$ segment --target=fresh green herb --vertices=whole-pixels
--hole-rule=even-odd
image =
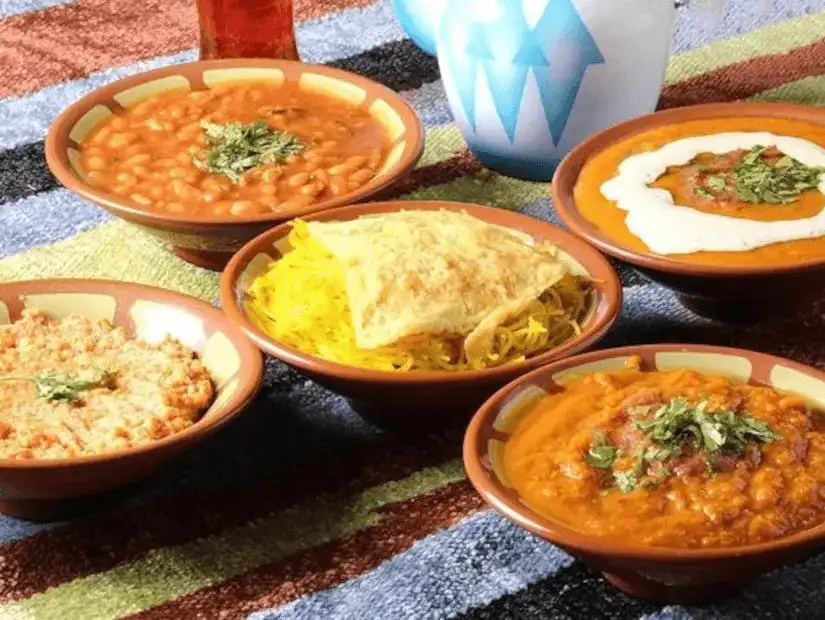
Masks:
[[[655,486],[665,478],[673,475],[673,471],[665,464],[682,455],[685,447],[704,455],[706,468],[710,476],[717,475],[712,460],[709,456],[719,452],[738,454],[745,452],[754,444],[770,443],[781,440],[781,436],[774,432],[766,422],[732,410],[720,412],[709,412],[707,400],[693,406],[681,398],[675,398],[655,408],[647,406],[629,408],[627,412],[637,418],[635,426],[645,433],[648,442],[640,444],[635,455],[635,463],[631,469],[618,471],[613,469],[615,462],[620,455],[620,449],[607,443],[603,434],[597,435],[595,444],[591,446],[585,456],[586,462],[593,467],[611,471],[614,485],[624,494],[638,488]],[[645,475],[648,465],[657,465],[650,475]]]
[[[80,393],[94,389],[111,387],[113,382],[113,375],[101,369],[91,368],[74,375],[65,373],[49,372],[42,373],[33,377],[8,377],[0,379],[1,382],[16,381],[25,381],[34,383],[36,397],[58,402],[76,403],[80,398]]]
[[[724,175],[711,175],[706,177],[705,181],[708,188],[714,192],[721,192],[727,190],[728,181]]]
[[[610,469],[618,456],[619,449],[607,443],[605,436],[599,433],[595,445],[591,446],[585,456],[585,461],[593,467],[600,469]]]
[[[749,203],[786,204],[796,201],[803,192],[819,187],[825,168],[808,166],[789,156],[785,155],[772,163],[763,156],[769,147],[755,146],[744,154],[738,163],[728,172],[704,176],[704,187],[694,187],[694,193],[708,200],[715,200],[720,194],[732,193],[742,200]]]
[[[637,451],[636,457],[636,461],[633,468],[629,470],[614,472],[614,478],[617,488],[623,493],[627,493],[635,489],[640,483],[646,467],[646,446],[640,445]]]
[[[645,433],[653,443],[671,450],[681,449],[682,444],[691,443],[698,450],[717,452],[721,450],[736,453],[742,452],[751,443],[767,443],[781,440],[780,436],[771,430],[766,422],[729,410],[719,413],[711,413],[707,411],[708,405],[706,401],[694,406],[689,405],[684,399],[676,398],[659,407],[650,419],[636,421],[636,426]]]
[[[715,195],[709,191],[701,187],[693,187],[693,193],[697,195],[706,200],[715,200]]]
[[[221,125],[204,120],[200,123],[212,148],[192,159],[195,165],[212,173],[225,175],[237,184],[243,173],[262,164],[281,163],[291,156],[300,153],[306,147],[294,135],[278,130],[272,130],[262,119],[246,125],[233,122]]]

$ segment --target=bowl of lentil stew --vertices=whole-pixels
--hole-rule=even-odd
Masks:
[[[288,61],[261,59],[233,59],[197,62],[163,68],[122,79],[86,95],[64,111],[53,124],[46,139],[46,160],[60,183],[103,208],[160,239],[182,259],[207,268],[220,269],[243,243],[278,223],[313,212],[362,201],[391,186],[414,166],[423,151],[424,133],[415,112],[398,94],[368,79],[337,69]]]
[[[0,513],[40,521],[61,518],[109,504],[131,485],[144,479],[233,420],[255,398],[263,377],[262,355],[220,311],[204,301],[160,288],[122,282],[68,279],[0,283],[0,463]],[[80,374],[95,369],[108,371],[107,385],[94,385]],[[184,409],[200,408],[194,417]],[[212,389],[204,388],[204,371]]]
[[[821,501],[825,469],[825,372],[772,355],[716,346],[665,344],[601,350],[557,361],[513,381],[489,399],[472,420],[465,435],[464,459],[470,480],[482,497],[508,519],[584,561],[618,588],[630,594],[669,603],[702,603],[731,594],[760,574],[803,559],[825,548],[825,503]]]

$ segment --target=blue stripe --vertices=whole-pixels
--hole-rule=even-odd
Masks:
[[[688,7],[681,10],[675,26],[673,51],[678,54],[707,45],[711,42],[740,36],[750,31],[764,27],[774,23],[822,11],[825,7],[823,0],[724,0],[725,9],[723,15],[717,16],[708,11],[695,8],[699,3],[694,0],[688,3]]]
[[[572,558],[557,548],[534,537],[489,510],[415,543],[410,549],[397,555],[374,570],[334,588],[313,594],[279,608],[253,614],[249,620],[302,620],[308,618],[390,618],[394,620],[449,617],[521,589],[553,574],[572,563]]]
[[[19,201],[8,203],[0,203],[0,257],[18,253],[41,245],[54,243],[96,226],[113,218],[109,213],[84,200],[69,190],[59,189],[35,195]]]
[[[14,15],[32,12],[56,6],[75,4],[75,0],[3,0],[0,3],[0,19]]]

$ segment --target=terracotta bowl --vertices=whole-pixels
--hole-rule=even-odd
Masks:
[[[641,355],[645,368],[667,370],[685,368],[724,375],[804,396],[819,407],[825,407],[825,372],[775,356],[737,349],[709,346],[668,344],[606,349],[557,361],[528,374],[504,387],[485,403],[472,420],[466,432],[463,451],[465,466],[472,483],[483,498],[502,515],[534,534],[556,545],[598,571],[613,585],[629,594],[668,603],[694,603],[705,602],[731,594],[757,575],[811,555],[825,547],[825,525],[771,543],[710,550],[694,550],[630,545],[619,540],[585,534],[570,528],[561,521],[545,517],[531,510],[508,483],[502,463],[502,447],[508,438],[539,398],[561,388],[557,383],[567,374],[621,369],[630,355]]]
[[[342,205],[364,201],[390,186],[412,169],[423,151],[424,135],[422,126],[414,111],[399,95],[377,83],[346,71],[289,61],[262,59],[233,59],[194,62],[154,70],[119,80],[98,89],[80,99],[64,111],[51,126],[45,142],[46,157],[49,168],[62,184],[90,201],[156,237],[184,260],[206,268],[220,270],[243,244],[274,225],[296,217]],[[81,166],[77,146],[97,124],[119,110],[133,106],[145,99],[164,91],[212,88],[220,84],[244,80],[266,81],[274,83],[297,82],[300,89],[343,99],[364,109],[383,127],[391,142],[386,162],[375,178],[356,190],[303,208],[251,217],[201,216],[146,211],[130,200],[98,188],[89,183]]]
[[[580,214],[574,202],[573,191],[581,169],[588,160],[611,145],[644,131],[694,120],[718,118],[746,117],[794,119],[825,126],[825,110],[814,107],[780,103],[725,103],[692,106],[653,113],[614,126],[594,135],[574,149],[560,164],[553,180],[552,193],[555,208],[562,222],[572,231],[607,254],[633,265],[637,270],[654,281],[675,291],[684,305],[699,314],[723,320],[747,322],[770,317],[788,315],[807,309],[821,297],[825,282],[825,257],[808,262],[784,265],[747,267],[723,265],[701,265],[678,260],[650,252],[633,251],[613,241]]]
[[[56,318],[76,314],[108,319],[116,325],[124,326],[130,335],[152,342],[169,334],[189,346],[201,356],[216,385],[216,400],[200,420],[186,430],[148,445],[105,454],[66,459],[40,460],[20,460],[0,459],[0,512],[13,516],[39,520],[48,520],[93,508],[111,498],[107,493],[143,479],[235,418],[256,396],[262,381],[263,365],[261,354],[221,312],[204,302],[182,294],[137,284],[97,280],[42,280],[0,284],[0,324],[7,324],[18,319],[25,308],[37,308]]]
[[[397,201],[353,206],[315,214],[305,219],[323,221],[354,219],[363,215],[393,212],[401,210],[464,210],[471,215],[486,221],[524,231],[536,238],[556,245],[573,268],[589,274],[595,279],[596,298],[581,335],[559,347],[534,357],[523,363],[488,370],[453,372],[442,371],[398,373],[363,369],[330,362],[308,355],[274,340],[259,330],[248,317],[242,303],[244,293],[254,278],[265,270],[270,262],[289,250],[287,236],[291,229],[290,225],[282,225],[254,239],[231,260],[221,278],[221,300],[224,311],[264,352],[295,367],[320,384],[348,398],[355,410],[370,420],[385,426],[412,426],[454,422],[465,423],[475,408],[497,389],[520,374],[553,360],[584,350],[602,338],[616,319],[621,307],[621,287],[615,272],[603,256],[580,240],[548,223],[516,213],[472,204],[431,201]]]

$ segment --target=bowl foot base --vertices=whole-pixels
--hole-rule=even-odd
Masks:
[[[202,268],[214,271],[222,271],[226,266],[233,254],[229,252],[198,250],[176,246],[172,246],[171,250],[177,257],[184,261]]]
[[[0,500],[0,513],[12,517],[35,522],[46,522],[70,519],[103,511],[123,501],[129,496],[134,493],[138,484],[127,487],[99,494],[67,498],[33,498]]]
[[[744,584],[740,582],[717,584],[701,584],[680,586],[668,585],[649,580],[635,574],[621,574],[604,572],[603,575],[606,581],[623,592],[634,597],[669,604],[690,604],[697,605],[706,604],[736,595],[740,591]]]

